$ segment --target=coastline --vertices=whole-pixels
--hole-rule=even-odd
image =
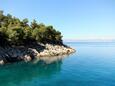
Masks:
[[[46,25],[42,23],[38,23],[35,19],[29,24],[29,22],[27,18],[23,19],[20,19],[16,17],[14,17],[10,14],[4,15],[4,13],[1,9],[0,14],[0,42],[0,64],[2,65],[7,63],[11,63],[15,62],[22,61],[28,62],[38,58],[40,59],[44,57],[51,57],[58,56],[67,55],[72,53],[76,51],[72,48],[68,46],[63,44],[62,36],[61,32],[57,30],[51,25]]]
[[[65,56],[75,52],[75,49],[72,48],[66,45],[46,44],[39,44],[32,46],[33,45],[29,46],[14,46],[0,47],[0,65],[7,64],[5,63],[10,63],[22,61],[28,62],[33,60],[36,59],[41,59],[41,60],[47,57],[49,57],[53,58],[57,56],[57,57],[62,56],[66,55]]]

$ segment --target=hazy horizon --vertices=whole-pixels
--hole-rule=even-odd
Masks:
[[[115,42],[115,39],[63,39],[64,42]]]

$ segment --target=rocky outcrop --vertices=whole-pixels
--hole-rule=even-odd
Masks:
[[[9,46],[2,48],[4,47],[0,47],[0,64],[3,64],[11,62],[22,61],[22,60],[26,62],[30,61],[34,59],[43,59],[45,57],[50,57],[54,58],[52,57],[57,56],[68,55],[74,52],[76,51],[74,49],[64,45],[60,45],[46,44],[39,44],[39,46],[34,46],[30,47],[26,46]]]

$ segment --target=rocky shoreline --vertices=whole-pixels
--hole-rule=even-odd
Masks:
[[[0,64],[2,65],[6,63],[10,63],[14,62],[23,61],[27,62],[32,60],[35,59],[42,59],[46,57],[50,57],[53,58],[55,56],[59,56],[68,55],[75,52],[75,49],[72,48],[65,45],[61,45],[45,44],[37,44],[39,45],[29,46],[12,46],[0,47]]]

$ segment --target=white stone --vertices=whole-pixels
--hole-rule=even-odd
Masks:
[[[29,55],[25,55],[24,58],[25,61],[27,62],[32,60],[32,59]]]
[[[4,63],[4,61],[2,60],[0,60],[0,65],[3,65]]]

